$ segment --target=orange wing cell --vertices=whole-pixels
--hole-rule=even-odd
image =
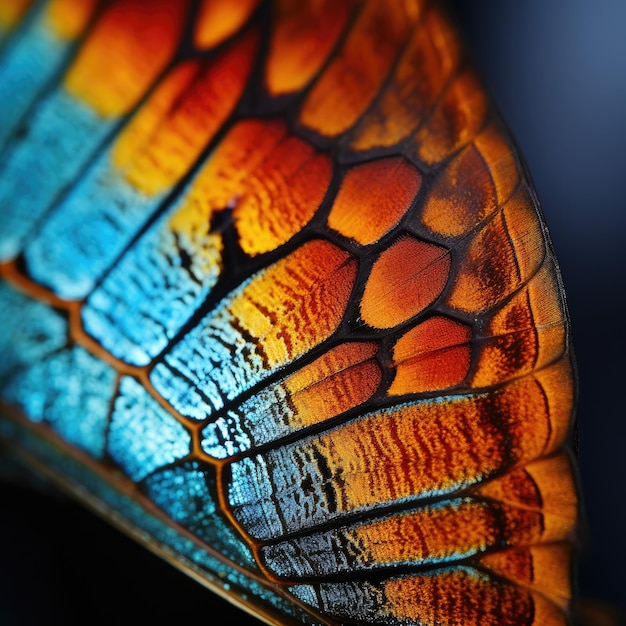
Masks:
[[[447,281],[451,263],[448,251],[441,247],[406,236],[400,239],[381,254],[373,266],[366,284],[361,304],[361,314],[363,321],[376,328],[391,328],[408,320],[426,309],[441,293]]]
[[[421,175],[417,169],[402,158],[388,158],[353,166],[345,175],[329,216],[328,223],[331,228],[363,245],[374,243],[398,224],[401,219],[409,210],[421,186]]]
[[[424,392],[444,389],[458,385],[465,379],[469,372],[471,356],[471,327],[437,315],[419,324],[407,332],[396,342],[393,352],[393,360],[395,368],[395,377],[388,391],[389,395],[401,395],[414,393],[419,390]]]
[[[194,39],[195,45],[201,49],[211,49],[238,32],[251,16],[259,3],[258,0],[202,0],[195,26]]]

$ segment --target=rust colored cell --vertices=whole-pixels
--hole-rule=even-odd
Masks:
[[[568,434],[569,422],[567,416],[571,414],[573,406],[572,389],[573,381],[571,364],[566,357],[556,363],[520,380],[511,383],[508,387],[513,404],[510,408],[518,418],[519,426],[517,430],[520,440],[512,449],[513,458],[524,450],[533,452],[524,453],[519,457],[528,461],[543,455],[548,455],[562,445]],[[538,426],[538,418],[547,425],[548,439],[544,441],[544,430]],[[528,393],[527,404],[524,395]],[[521,406],[513,406],[516,401]],[[526,414],[527,409],[530,413]]]
[[[516,547],[488,554],[482,557],[480,561],[481,565],[487,568],[497,576],[507,579],[513,583],[535,590],[550,599],[554,604],[565,612],[569,609],[571,594],[572,547],[569,543],[561,542],[541,545]]]
[[[452,79],[424,125],[417,130],[412,140],[417,160],[431,166],[444,160],[463,148],[474,139],[482,127],[488,115],[488,108],[484,90],[474,71],[466,68]]]
[[[351,13],[354,9],[354,1],[323,0],[312,3],[295,0],[279,0],[276,4],[276,9],[265,74],[265,80],[268,91],[273,95],[281,95],[302,89],[320,72],[324,63],[337,43],[346,26]]]
[[[571,539],[574,531],[578,501],[572,475],[571,463],[565,454],[558,455],[535,461],[524,467],[515,470],[506,475],[486,483],[479,488],[477,493],[491,499],[525,509],[542,511],[543,542],[561,541]],[[528,542],[512,542],[513,545]]]
[[[407,498],[452,491],[503,471],[513,465],[530,461],[548,452],[562,442],[564,433],[556,434],[555,418],[560,420],[571,406],[557,404],[562,400],[550,386],[563,371],[551,372],[541,380],[530,376],[490,394],[466,397],[452,396],[438,402],[426,401],[405,405],[371,415],[321,436],[311,444],[311,454],[321,455],[330,477],[341,477],[334,486],[342,510],[350,511]]]
[[[521,191],[477,233],[466,250],[448,301],[454,309],[475,313],[489,309],[497,305],[520,288],[539,268],[545,253],[545,247],[541,226],[537,223],[532,205],[528,203],[528,195]]]
[[[441,623],[471,626],[566,626],[567,621],[564,614],[539,594],[535,594],[521,587],[481,576],[475,571],[459,569],[451,571],[440,571],[427,576],[397,578],[386,582],[384,589],[386,596],[392,607],[394,617],[419,623],[433,625]],[[421,598],[418,603],[414,598]]]
[[[120,137],[113,151],[113,164],[125,173],[126,179],[136,188],[149,195],[160,193],[176,183],[189,169],[234,108],[242,92],[252,65],[258,38],[253,34],[249,34],[213,61],[203,64],[189,62],[177,68],[168,76]]]
[[[325,136],[334,137],[350,128],[373,100],[408,36],[410,27],[421,11],[421,3],[416,0],[386,2],[382,0],[371,0],[365,2],[357,19],[342,46],[311,90],[301,110],[300,121],[303,125]]]
[[[363,245],[371,244],[377,241],[394,227],[407,212],[412,204],[421,186],[421,175],[417,169],[401,157],[385,158],[354,166],[345,175],[329,216],[328,223],[331,228]]]
[[[369,325],[376,328],[390,328],[402,323],[421,312],[436,299],[445,286],[450,268],[450,259],[447,249],[406,236],[404,236],[383,252],[375,263],[366,284],[361,304],[361,318]]]
[[[116,0],[106,7],[65,77],[65,86],[72,95],[82,100],[104,117],[114,117],[128,112],[137,102],[169,62],[178,46],[188,8],[188,1],[155,0],[149,3],[139,0]]]
[[[293,409],[293,416],[290,420],[291,425],[298,428],[321,422],[335,416],[368,400],[375,392],[381,380],[381,370],[373,358],[376,351],[376,344],[358,343],[349,343],[333,348],[324,355],[288,378],[283,385],[288,394],[289,401]]]
[[[52,31],[61,38],[70,40],[74,39],[80,35],[86,26],[89,20],[92,16],[100,0],[52,0],[46,7],[47,17],[48,23]]]
[[[534,367],[540,368],[554,361],[562,356],[566,350],[567,342],[567,331],[562,299],[560,293],[559,279],[553,267],[546,263],[529,282],[526,288],[529,302],[532,307],[534,322],[537,328],[537,354]]]
[[[396,342],[393,352],[393,362],[396,372],[393,382],[388,391],[389,395],[400,395],[445,389],[461,383],[468,373],[471,353],[471,329],[465,325],[440,316],[436,316],[418,325],[407,332]]]
[[[390,80],[382,90],[378,100],[357,126],[350,145],[353,150],[358,151],[398,144],[412,134],[424,120],[439,97],[458,64],[460,56],[460,48],[454,32],[438,7],[431,7],[426,13],[416,29],[391,76]]]
[[[441,562],[496,548],[504,544],[525,544],[542,541],[545,535],[542,512],[533,511],[469,499],[431,508],[426,507],[417,511],[387,517],[381,520],[360,525],[346,531],[346,539],[356,546],[362,546],[359,561],[369,566],[373,564],[400,564],[416,562]]]
[[[247,21],[258,4],[259,0],[202,0],[194,32],[194,42],[197,48],[202,49],[212,48],[221,43],[238,31]]]
[[[495,129],[489,128],[475,138],[474,142],[455,158],[441,171],[432,188],[425,203],[422,216],[423,224],[434,232],[448,237],[460,235],[486,219],[508,200],[519,180],[516,163],[503,139]]]
[[[494,121],[478,133],[472,143],[483,159],[490,173],[495,188],[497,205],[502,206],[506,203],[520,184],[520,176],[521,168],[515,154],[511,149],[511,144],[505,130],[500,123]],[[534,208],[534,202],[529,198],[527,203]]]
[[[451,162],[440,172],[428,194],[423,210],[422,219],[424,224],[433,231],[449,236],[461,235],[497,209],[497,202],[494,184],[482,157],[474,146],[470,146]]]
[[[549,266],[545,265],[530,280],[527,285],[516,294],[494,313],[478,342],[477,365],[472,381],[472,386],[479,387],[488,386],[527,373],[536,368],[541,368],[563,355],[565,342],[565,322],[557,289],[556,278]]]
[[[282,140],[251,174],[244,183],[240,198],[236,201],[233,212],[241,247],[248,254],[252,256],[273,250],[287,241],[307,224],[316,212],[325,196],[332,174],[332,162],[328,156],[317,151],[307,142],[292,135]]]

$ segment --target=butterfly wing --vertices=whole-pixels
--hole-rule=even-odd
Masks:
[[[8,452],[50,476],[90,506],[212,589],[269,623],[560,625],[570,620],[572,546],[577,515],[577,497],[568,445],[574,402],[574,376],[565,303],[556,261],[535,196],[515,149],[438,4],[416,1],[312,2],[170,2],[52,0],[34,7],[8,36],[0,53],[0,82],[15,86],[16,97],[4,100],[0,195],[2,282],[0,289],[2,408],[0,432]]]

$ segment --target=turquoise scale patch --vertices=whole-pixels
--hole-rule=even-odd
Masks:
[[[97,459],[102,459],[104,454],[109,409],[115,389],[116,373],[110,366],[80,347],[74,347],[51,355],[27,369],[18,372],[6,382],[3,395],[5,401],[20,407],[28,418],[35,422],[45,421],[67,442],[77,446]]]
[[[149,229],[126,253],[89,297],[82,311],[84,329],[114,355],[128,363],[140,366],[146,365],[163,350],[209,294],[219,275],[220,267],[220,236],[202,233],[203,242],[188,241],[184,236],[173,233],[170,228],[171,215],[184,204],[184,200]]]
[[[25,134],[18,143],[12,144],[0,163],[3,173],[0,183],[0,231],[4,234],[0,243],[0,260],[11,259],[19,253],[31,230],[50,209],[61,192],[72,182],[115,124],[115,120],[101,118],[93,110],[81,103],[60,87],[38,103],[36,108],[26,121]],[[66,231],[54,231],[55,246],[62,247],[64,239],[78,227],[77,223],[65,222]],[[43,272],[40,264],[35,260],[36,278]],[[44,237],[49,230],[46,222]],[[83,245],[90,245],[87,239]]]
[[[213,469],[202,468],[198,462],[188,462],[176,467],[161,470],[148,477],[145,481],[146,494],[167,514],[176,522],[188,529],[196,536],[233,561],[252,570],[258,569],[250,550],[235,534],[230,526],[218,514],[218,508],[213,495],[215,491],[215,482],[212,476]]]
[[[6,283],[0,282],[0,355],[0,379],[20,368],[41,361],[48,355],[64,346],[67,341],[67,323],[65,318],[45,304],[32,299]]]
[[[170,414],[132,377],[123,377],[120,382],[119,393],[115,402],[108,439],[108,452],[132,480],[139,481],[155,470],[184,457],[190,453],[191,437],[188,431]]]
[[[237,409],[228,412],[206,427],[202,432],[201,446],[206,453],[215,458],[224,459],[249,450],[254,447],[275,441],[299,429],[290,422],[294,416],[294,410],[290,405],[287,392],[280,381],[269,386],[242,403]]]
[[[0,56],[0,83],[3,93],[12,96],[0,98],[0,148],[17,129],[22,118],[47,84],[51,81],[60,70],[74,47],[73,42],[59,38],[46,24],[46,12],[41,2],[35,15],[26,18],[24,24],[18,27],[7,42]]]
[[[69,299],[82,299],[92,291],[96,282],[121,254],[158,207],[166,193],[149,196],[138,190],[125,180],[124,172],[117,170],[111,161],[111,152],[107,151],[91,166],[89,170],[74,186],[62,203],[58,206],[25,249],[25,257],[32,276],[60,296]]]
[[[257,348],[240,328],[236,319],[229,310],[230,302],[241,295],[251,280],[262,277],[262,271],[233,292],[165,355],[164,362],[157,364],[151,373],[151,381],[159,393],[181,414],[196,419],[203,419],[223,408],[226,401],[230,401],[274,372],[278,367],[268,368]]]
[[[218,418],[215,422],[208,425],[202,432],[201,446],[205,453],[214,458],[221,459],[226,459],[238,453],[249,450],[253,446],[253,441],[250,430],[247,426],[245,418],[240,412],[228,411],[225,417]]]

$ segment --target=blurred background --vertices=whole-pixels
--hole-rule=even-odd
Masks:
[[[580,377],[579,454],[586,523],[583,539],[579,584],[581,595],[626,609],[626,412],[621,393],[626,383],[626,198],[626,1],[600,0],[594,4],[580,0],[527,0],[518,3],[499,0],[449,0],[475,60],[525,158],[546,215],[566,286]],[[40,497],[6,485],[0,490],[0,599],[0,622],[9,626],[131,623],[136,620],[180,623],[186,619],[224,626],[256,624],[100,520],[68,501],[45,494]]]

